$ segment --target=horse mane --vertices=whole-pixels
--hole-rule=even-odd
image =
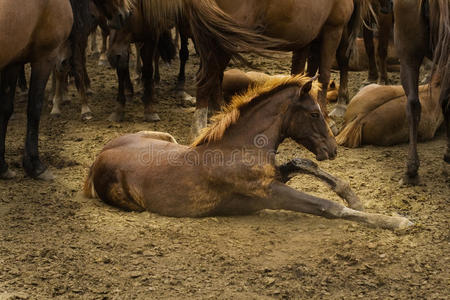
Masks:
[[[194,147],[216,141],[221,140],[228,128],[239,120],[242,110],[258,103],[262,100],[280,91],[289,87],[296,86],[300,87],[307,83],[311,78],[304,75],[298,75],[296,76],[274,77],[262,84],[257,84],[251,85],[245,93],[236,95],[232,99],[230,103],[222,108],[222,111],[218,113],[211,118],[212,124],[206,128],[204,128],[200,134],[190,146]],[[310,94],[317,95],[320,89],[319,84],[314,84]]]

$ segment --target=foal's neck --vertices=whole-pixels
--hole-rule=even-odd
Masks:
[[[293,88],[286,88],[286,89],[259,101],[256,104],[250,103],[248,107],[242,109],[240,119],[227,130],[219,144],[223,146],[239,148],[257,148],[266,151],[271,151],[275,152],[280,144],[284,140],[283,126],[288,108],[297,89]]]

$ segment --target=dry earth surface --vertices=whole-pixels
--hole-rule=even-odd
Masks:
[[[416,224],[412,229],[399,232],[371,228],[342,220],[330,220],[304,214],[281,211],[264,211],[252,216],[191,219],[174,219],[147,213],[129,213],[107,206],[98,200],[84,199],[79,193],[89,166],[106,142],[122,134],[145,130],[167,131],[176,137],[179,142],[186,143],[194,108],[180,106],[173,90],[178,70],[177,62],[161,68],[162,80],[157,88],[158,108],[162,121],[158,123],[143,123],[143,109],[138,97],[127,105],[126,120],[120,124],[105,121],[115,105],[116,79],[114,70],[98,66],[93,56],[89,60],[89,69],[94,93],[90,100],[95,119],[88,122],[81,122],[79,101],[74,88],[70,89],[71,102],[63,106],[63,116],[56,118],[49,116],[49,105],[45,106],[41,123],[40,146],[42,158],[58,178],[53,182],[34,181],[24,176],[21,166],[26,115],[26,99],[18,96],[15,112],[9,126],[6,157],[18,178],[0,183],[0,299],[192,299],[355,299],[448,299],[450,280],[449,221],[450,179],[441,172],[445,141],[442,131],[433,141],[419,144],[421,160],[421,185],[403,188],[399,183],[404,171],[407,146],[384,147],[340,148],[338,159],[319,163],[322,168],[348,181],[363,201],[368,211],[408,216]],[[325,185],[308,176],[298,176],[289,183],[292,187],[320,196],[340,201]],[[270,74],[289,73],[290,56],[284,55],[275,60],[250,56],[253,65]],[[278,158],[280,162],[296,157],[305,157],[313,159],[313,155],[290,140],[281,145]],[[198,59],[194,54],[188,63],[188,91],[194,94],[194,76],[198,66]],[[366,77],[366,73],[351,73],[351,94],[355,94]],[[390,74],[398,84],[398,74]]]

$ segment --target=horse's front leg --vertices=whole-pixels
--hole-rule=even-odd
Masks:
[[[54,176],[53,175],[40,160],[39,156],[38,147],[39,124],[46,85],[51,71],[54,66],[50,58],[45,58],[31,64],[31,72],[30,89],[28,97],[27,118],[27,127],[25,147],[25,153],[23,159],[23,165],[26,172],[30,177],[45,180],[53,180]]]
[[[278,167],[279,174],[281,175],[281,181],[285,183],[295,176],[299,174],[308,174],[316,177],[328,184],[333,191],[339,196],[346,201],[351,208],[359,211],[363,211],[364,207],[358,196],[354,193],[350,186],[348,182],[342,180],[334,176],[319,168],[317,164],[310,160],[306,159],[301,159],[297,158],[290,161]]]
[[[404,217],[385,216],[385,215],[362,212],[348,208],[338,203],[303,193],[291,188],[284,184],[276,181],[271,184],[271,193],[267,200],[268,202],[269,209],[281,209],[307,213],[333,219],[338,218],[367,224],[376,227],[395,230],[396,229],[403,229],[413,225],[414,224]]]

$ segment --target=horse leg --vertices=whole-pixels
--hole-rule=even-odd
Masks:
[[[378,77],[378,73],[375,56],[375,52],[373,31],[365,26],[363,26],[363,37],[366,53],[368,57],[369,65],[368,76],[367,83],[374,83],[377,81]]]
[[[310,195],[300,192],[286,185],[279,182],[275,182],[271,184],[271,191],[270,195],[266,200],[267,209],[282,209],[311,214],[321,216],[332,219],[338,218],[367,224],[371,226],[394,230],[407,228],[413,225],[409,220],[403,217],[386,216],[384,215],[357,211],[335,202]]]
[[[51,112],[49,113],[52,115],[59,115],[61,114],[61,110],[60,106],[64,100],[65,88],[66,83],[67,85],[67,80],[68,72],[64,70],[58,70],[58,68],[55,68],[53,72],[54,88],[54,94],[52,102],[53,103]]]
[[[444,121],[446,126],[447,140],[447,147],[446,152],[444,156],[444,173],[448,176],[450,176],[450,84],[446,84],[446,86],[445,90],[441,90],[440,98],[440,102],[442,107],[442,111],[444,115]],[[450,81],[450,80],[447,79],[447,81]]]
[[[11,179],[16,176],[15,172],[11,171],[6,163],[5,158],[5,142],[8,122],[13,112],[14,106],[14,99],[17,80],[20,70],[23,66],[19,64],[9,66],[5,67],[0,73],[0,179]]]
[[[309,49],[309,53],[307,62],[308,62],[307,66],[306,75],[310,77],[314,77],[316,75],[319,68],[320,62],[320,53],[321,45],[319,41],[315,41],[310,44]]]
[[[359,211],[363,211],[364,207],[356,194],[352,190],[348,183],[330,174],[319,168],[317,164],[310,160],[306,159],[294,159],[282,165],[277,168],[281,176],[281,180],[284,184],[298,174],[308,174],[316,177],[328,184],[333,191],[348,203],[351,208]]]
[[[26,77],[25,74],[25,65],[21,65],[23,66],[20,68],[18,80],[18,85],[20,89],[21,94],[23,94],[27,93],[28,90]]]
[[[379,31],[378,52],[378,56],[377,54],[378,62],[379,73],[378,80],[378,84],[383,84],[388,85],[389,81],[387,71],[387,64],[388,46],[392,27],[393,19],[392,14],[387,14],[379,13]]]
[[[189,58],[188,41],[188,37],[186,33],[181,30],[179,35],[180,39],[180,51],[179,49],[180,67],[177,82],[176,89],[177,97],[182,101],[182,105],[195,105],[196,98],[185,92],[185,69],[186,63]]]
[[[330,114],[331,117],[343,117],[346,111],[347,105],[349,101],[348,81],[349,67],[349,61],[352,53],[348,53],[349,46],[349,38],[347,32],[341,39],[340,44],[336,53],[337,62],[339,67],[340,73],[340,84],[338,94],[338,98],[336,106]]]
[[[144,120],[147,122],[155,122],[160,121],[160,117],[154,110],[154,103],[155,105],[154,95],[153,64],[154,54],[156,50],[156,41],[146,41],[143,46],[140,52],[142,60],[142,78],[144,85],[144,92],[142,100],[144,104]]]
[[[154,81],[155,85],[158,85],[160,82],[160,69],[159,64],[160,60],[160,56],[158,52],[159,51],[155,51],[154,62],[154,68],[155,72],[154,77]]]
[[[337,136],[338,130],[336,124],[328,115],[327,105],[327,90],[331,75],[331,66],[341,39],[343,28],[341,27],[337,27],[325,26],[329,28],[324,30],[321,41],[320,59],[319,74],[319,81],[322,85],[322,89],[319,93],[318,101],[321,107],[323,113],[332,132]]]
[[[91,46],[90,48],[92,56],[93,55],[95,55],[99,53],[97,41],[97,28],[95,28],[92,32],[90,36]]]
[[[140,84],[142,79],[142,72],[141,53],[141,48],[144,46],[137,44],[139,43],[135,43],[136,56],[135,67],[135,75],[136,73],[135,82],[138,84]]]
[[[25,147],[25,151],[23,159],[23,165],[26,172],[30,177],[43,180],[50,180],[55,179],[53,175],[41,162],[39,158],[38,145],[39,125],[45,91],[45,87],[52,69],[54,65],[47,59],[43,59],[39,61],[31,64],[31,72],[30,89],[28,98],[27,117],[27,127]]]
[[[73,64],[75,83],[78,91],[81,98],[81,116],[82,120],[88,120],[92,119],[92,113],[88,105],[88,98],[87,93],[86,78],[87,74],[85,71],[85,60],[87,41],[88,36],[83,33],[76,33],[77,37],[75,39],[77,43],[73,53]]]
[[[201,130],[207,126],[208,111],[208,107],[211,102],[216,104],[224,102],[223,98],[222,87],[223,73],[231,58],[225,54],[217,54],[217,64],[213,67],[209,68],[209,73],[205,80],[197,83],[197,94],[196,109],[194,113],[194,118],[190,133],[190,140],[194,140],[199,134]],[[204,64],[208,62],[200,62]]]
[[[304,73],[305,71],[305,67],[309,52],[309,47],[303,47],[305,48],[295,50],[293,51],[292,60],[291,71],[291,75],[295,75]]]
[[[102,38],[102,44],[99,58],[98,65],[103,66],[108,66],[107,51],[108,37],[108,33],[105,29],[101,28]]]
[[[127,98],[132,98],[133,94],[133,88],[130,77],[129,68],[129,50],[126,55],[118,57],[114,64],[116,71],[119,85],[118,89],[117,102],[115,111],[109,116],[108,120],[115,122],[122,122],[124,118],[126,101],[127,101]]]

